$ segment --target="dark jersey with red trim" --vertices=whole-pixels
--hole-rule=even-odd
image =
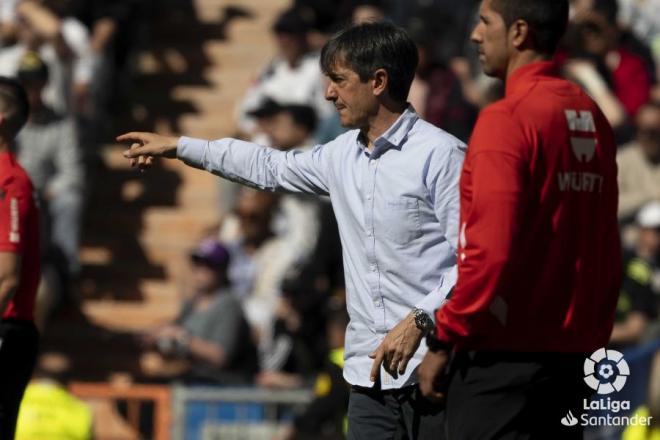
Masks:
[[[0,152],[0,252],[9,252],[18,254],[21,258],[21,269],[19,285],[2,318],[8,318],[32,321],[35,299],[40,277],[39,226],[39,217],[32,184],[27,174],[17,162],[13,154],[6,152]]]

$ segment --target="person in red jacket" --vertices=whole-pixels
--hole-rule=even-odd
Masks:
[[[585,356],[606,345],[611,333],[620,283],[620,245],[616,213],[618,198],[614,137],[611,128],[596,104],[575,85],[560,78],[551,58],[569,20],[567,0],[483,0],[480,10],[480,21],[472,35],[486,73],[506,81],[506,97],[483,110],[471,137],[461,179],[461,230],[458,254],[458,281],[450,298],[436,313],[436,333],[428,339],[431,350],[419,370],[421,392],[431,400],[445,397],[436,385],[441,382],[450,352],[454,352],[446,393],[448,439],[552,439],[582,438],[581,426],[565,427],[559,422],[570,411],[578,415],[586,393],[582,370]]]
[[[0,440],[13,439],[20,402],[36,361],[38,345],[38,333],[34,323],[33,309],[40,276],[39,233],[39,221],[33,186],[27,174],[17,162],[12,150],[15,137],[27,120],[29,109],[26,93],[17,81],[0,76],[0,317]]]

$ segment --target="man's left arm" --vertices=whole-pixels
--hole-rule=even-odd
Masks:
[[[19,285],[21,266],[21,258],[19,254],[12,252],[0,251],[0,317],[4,314],[10,302],[18,289]]]
[[[19,286],[21,267],[21,257],[23,250],[23,240],[25,232],[22,227],[21,217],[21,198],[10,190],[4,190],[0,187],[0,317],[3,316],[10,302],[14,296]]]
[[[429,186],[435,213],[440,229],[444,231],[445,239],[449,249],[449,254],[444,257],[452,262],[440,273],[441,277],[439,284],[420,301],[416,304],[416,308],[424,310],[435,323],[435,312],[444,302],[456,283],[458,273],[456,258],[458,243],[460,215],[460,193],[459,189],[460,179],[466,149],[465,145],[461,144],[450,149],[447,159],[442,162],[437,172],[431,173],[429,177],[431,179]]]
[[[460,198],[459,189],[459,183],[465,152],[465,146],[461,144],[449,148],[447,153],[439,160],[431,161],[428,175],[427,184],[439,227],[444,233],[445,239],[448,245],[448,254],[444,258],[452,262],[439,274],[441,278],[439,284],[420,301],[414,307],[424,312],[430,323],[434,323],[435,310],[441,306],[452,289],[457,278],[456,252],[457,248]],[[374,360],[371,373],[371,380],[375,381],[381,364],[394,377],[405,373],[408,363],[418,348],[425,331],[419,328],[416,321],[416,314],[412,312],[388,333],[381,344],[370,356]]]

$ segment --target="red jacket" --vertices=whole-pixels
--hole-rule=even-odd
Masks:
[[[620,284],[620,244],[616,213],[618,197],[615,155],[616,148],[611,128],[596,104],[575,85],[558,77],[552,62],[539,62],[519,68],[508,78],[505,98],[485,109],[480,116],[470,141],[461,179],[461,231],[459,247],[459,276],[452,297],[437,313],[437,335],[442,340],[454,343],[458,349],[475,349],[544,352],[590,352],[607,344],[611,332]]]

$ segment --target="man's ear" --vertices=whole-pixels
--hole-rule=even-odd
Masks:
[[[509,40],[514,48],[521,50],[528,47],[532,46],[531,34],[529,26],[527,22],[519,19],[512,24],[509,29]]]
[[[388,72],[384,69],[380,68],[375,71],[373,75],[372,81],[373,87],[373,94],[376,96],[381,96],[387,91],[389,83],[389,77]]]

